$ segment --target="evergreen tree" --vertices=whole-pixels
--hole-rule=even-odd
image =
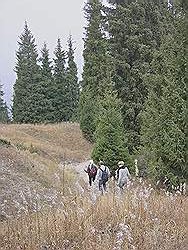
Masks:
[[[127,133],[129,153],[133,153],[139,147],[140,143],[140,115],[144,107],[144,103],[147,98],[147,88],[143,81],[143,76],[148,72],[153,55],[153,51],[159,48],[161,41],[161,37],[166,29],[165,17],[163,15],[163,11],[165,7],[162,0],[154,0],[148,1],[142,0],[138,1],[134,0],[124,0],[120,1],[110,1],[116,3],[116,8],[110,9],[108,15],[110,39],[111,53],[114,59],[115,65],[115,72],[114,79],[119,98],[121,99],[123,104],[122,111],[125,129]]]
[[[79,109],[80,123],[80,127],[85,138],[90,141],[93,142],[94,138],[93,138],[96,127],[96,119],[98,108],[96,105],[96,102],[91,93],[89,88],[85,87],[83,92],[81,94],[79,102]]]
[[[47,49],[47,45],[45,42],[41,51],[42,56],[41,56],[40,60],[42,64],[41,65],[41,72],[43,77],[48,79],[52,79],[52,65],[51,67],[52,62],[50,61],[49,54],[49,50]]]
[[[3,89],[2,91],[2,86],[0,83],[0,123],[7,123],[9,120],[8,113],[8,109],[6,103],[5,103],[3,98],[4,94]]]
[[[13,110],[13,121],[21,123],[34,123],[40,121],[41,112],[41,108],[39,104],[39,100],[41,100],[40,87],[39,83],[41,82],[40,69],[37,63],[37,58],[38,56],[34,38],[26,23],[25,22],[24,32],[20,37],[20,41],[18,42],[19,48],[16,54],[17,61],[16,68],[17,77],[16,82],[14,86],[13,107],[12,112]]]
[[[41,119],[43,122],[53,122],[54,120],[54,109],[53,105],[54,101],[55,88],[52,73],[52,68],[51,63],[49,56],[49,51],[47,48],[47,46],[45,42],[44,45],[41,51],[41,55],[42,54],[40,59],[41,63],[41,81],[40,86],[41,84],[41,89],[43,96],[41,105],[43,108],[43,112]]]
[[[68,93],[67,94],[68,98],[67,109],[67,120],[76,120],[77,118],[78,107],[79,95],[79,87],[77,73],[77,67],[75,62],[74,61],[74,53],[73,44],[71,36],[70,35],[68,42],[68,66],[66,72],[66,77],[67,89]]]
[[[96,132],[95,131],[96,142],[93,149],[92,154],[92,158],[96,161],[103,160],[110,168],[113,172],[117,169],[117,165],[118,161],[123,160],[130,165],[130,159],[128,151],[126,147],[125,135],[124,132],[123,121],[120,109],[121,103],[117,98],[116,94],[109,90],[105,95],[102,101],[100,101],[99,110]]]
[[[111,68],[109,61],[108,49],[107,45],[107,41],[104,35],[103,21],[103,17],[101,13],[102,9],[102,6],[99,0],[88,1],[85,7],[85,12],[88,23],[86,30],[86,35],[83,54],[84,60],[82,87],[81,96],[79,106],[80,114],[80,126],[85,135],[91,139],[89,140],[93,140],[93,132],[95,131],[97,108],[98,110],[98,102],[104,95],[105,91],[108,87],[109,82],[106,80],[108,75]],[[84,114],[83,110],[90,110],[90,112]],[[88,126],[88,120],[92,127]]]
[[[174,18],[175,20],[176,28],[170,35],[166,36],[160,49],[156,54],[152,63],[152,69],[151,73],[147,75],[145,81],[150,86],[148,100],[146,104],[146,109],[142,116],[142,137],[145,151],[151,152],[148,158],[147,156],[148,168],[148,173],[155,179],[160,179],[166,176],[172,184],[176,185],[180,182],[188,178],[188,173],[186,163],[186,84],[187,80],[186,69],[186,64],[187,60],[186,55],[186,37],[185,14],[181,10]]]
[[[54,63],[54,84],[55,88],[54,103],[54,107],[55,111],[54,112],[54,116],[55,122],[67,121],[67,111],[68,99],[67,92],[68,94],[66,83],[65,63],[66,57],[65,52],[62,50],[61,41],[58,37],[57,45],[54,52],[55,56]]]

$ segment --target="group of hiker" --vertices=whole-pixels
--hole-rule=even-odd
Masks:
[[[109,170],[108,166],[105,165],[103,161],[99,161],[99,162],[98,166],[95,165],[92,159],[89,164],[84,170],[88,175],[89,181],[89,185],[92,186],[92,184],[95,180],[99,182],[98,183],[99,191],[106,191],[106,185],[109,179],[112,175]],[[127,185],[128,181],[130,178],[131,177],[127,166],[125,165],[124,161],[119,161],[118,164],[116,171],[114,176],[117,182],[118,187],[122,190]]]

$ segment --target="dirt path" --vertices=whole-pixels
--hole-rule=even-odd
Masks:
[[[98,189],[98,182],[97,180],[93,183],[91,187],[89,186],[88,175],[84,170],[89,164],[90,161],[89,160],[84,162],[76,164],[68,164],[66,167],[73,170],[77,176],[77,180],[75,184],[76,188],[78,189],[80,193],[87,195],[94,204],[97,198],[101,193]]]
[[[75,164],[70,164],[65,167],[72,169],[73,169],[76,174],[77,174],[79,181],[83,182],[83,180],[86,184],[88,181],[88,177],[84,170],[87,165],[88,167],[89,161],[86,161],[81,163]]]

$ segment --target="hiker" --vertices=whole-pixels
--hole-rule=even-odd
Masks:
[[[99,167],[97,172],[97,176],[96,178],[99,182],[99,192],[100,190],[103,194],[103,191],[106,191],[106,184],[110,176],[110,171],[108,167],[104,165],[104,162],[102,161],[99,162]]]
[[[97,172],[97,168],[93,161],[92,159],[89,164],[86,168],[86,169],[83,170],[88,174],[89,180],[89,185],[92,186],[92,182],[94,182],[96,177]]]
[[[128,180],[131,176],[130,174],[127,166],[125,166],[124,161],[119,161],[118,164],[118,170],[117,168],[116,173],[117,185],[121,188],[119,189],[123,189],[123,187],[127,185],[128,181]]]

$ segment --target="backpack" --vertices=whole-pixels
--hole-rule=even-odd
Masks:
[[[106,183],[108,180],[108,173],[106,169],[106,166],[104,170],[103,171],[100,167],[100,169],[102,172],[102,179],[103,183]]]
[[[97,173],[97,169],[95,165],[92,164],[90,168],[89,172],[88,172],[90,177],[94,177]],[[88,168],[89,168],[89,167],[88,166]]]

